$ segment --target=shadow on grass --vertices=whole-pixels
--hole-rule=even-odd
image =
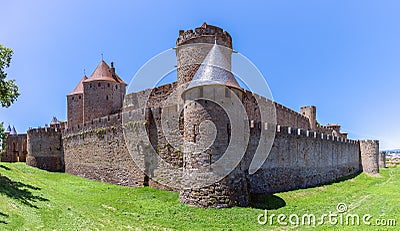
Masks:
[[[310,187],[310,188],[323,186],[335,184],[333,183],[339,183],[356,177],[362,173],[362,171],[360,171],[358,172],[347,176],[341,177],[340,178],[327,182],[318,184],[312,187]]]
[[[2,168],[6,170],[12,170],[8,167],[0,164],[0,168]]]
[[[48,199],[38,196],[32,195],[34,194],[30,191],[33,190],[40,190],[40,188],[19,182],[13,181],[8,178],[8,177],[0,175],[0,195],[2,194],[19,201],[26,205],[27,205],[33,208],[38,208],[37,206],[33,204],[33,202],[40,201],[48,201]]]
[[[7,219],[8,215],[1,212],[0,213],[0,224],[8,224],[6,221],[2,220],[2,217],[6,217]]]
[[[285,206],[286,206],[286,202],[281,198],[275,195],[271,194],[251,194],[250,197],[250,207],[259,209],[274,210],[281,208]]]
[[[275,210],[283,207],[286,206],[286,202],[281,198],[275,195],[271,194],[251,194],[250,197],[250,207],[260,209]],[[314,186],[306,187],[307,188],[311,188],[330,185],[348,180],[356,177],[362,173],[362,171],[346,176],[327,182],[318,184]],[[300,187],[290,190],[291,191],[300,189],[304,189]]]

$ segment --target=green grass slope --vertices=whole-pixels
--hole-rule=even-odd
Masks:
[[[178,193],[163,191],[150,188],[133,188],[113,185],[89,180],[62,173],[52,173],[27,166],[23,163],[0,163],[0,230],[306,230],[310,229],[329,230],[400,230],[400,168],[395,167],[381,170],[381,176],[373,177],[361,174],[351,179],[318,187],[270,195],[252,196],[252,206],[247,208],[238,207],[227,209],[203,209],[186,206],[178,201]],[[324,214],[337,215],[338,221],[325,219],[323,224],[319,225],[317,220],[315,224],[301,223],[301,217],[305,214],[314,214],[318,219]],[[366,214],[372,216],[368,220],[371,224],[367,225],[360,221],[360,225],[345,224],[345,216],[350,215],[358,215],[361,219]],[[266,224],[259,224],[257,218],[267,210],[268,217]],[[346,213],[339,213],[337,209],[338,203],[345,203],[347,207]],[[387,223],[392,222],[396,218],[396,225],[378,226],[377,221]],[[281,213],[279,220],[282,224],[278,224],[277,216]],[[260,222],[264,221],[265,216],[260,216]],[[270,217],[275,214],[271,222]],[[296,216],[300,219],[297,223]],[[286,215],[286,219],[281,218]]]

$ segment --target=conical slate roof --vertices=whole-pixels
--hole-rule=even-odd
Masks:
[[[17,135],[17,132],[14,126],[13,127],[11,130],[10,135]]]
[[[10,133],[11,132],[11,128],[9,124],[5,132],[6,133]]]
[[[60,124],[59,120],[54,116],[51,121],[50,124],[51,125]]]
[[[94,72],[92,74],[89,79],[84,80],[84,82],[99,81],[107,81],[114,82],[127,85],[126,84],[115,72],[115,70],[112,66],[111,69],[106,62],[102,60],[98,65]]]
[[[83,80],[84,82],[87,78],[88,79],[86,75],[84,75],[78,84],[72,92],[67,95],[83,94]]]
[[[200,66],[186,90],[188,90],[195,87],[207,85],[223,85],[236,88],[241,89],[240,86],[230,71],[231,70],[231,66],[229,62],[223,53],[220,49],[218,45],[214,44],[214,45],[209,52]]]

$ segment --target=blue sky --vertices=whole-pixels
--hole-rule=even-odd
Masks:
[[[275,100],[298,111],[301,105],[316,105],[318,121],[323,124],[330,123],[340,123],[343,130],[349,132],[350,137],[356,139],[380,139],[381,149],[400,148],[400,91],[400,1],[347,1],[343,0],[329,1],[216,1],[71,1],[41,1],[1,0],[1,22],[0,43],[14,50],[13,60],[7,76],[16,80],[22,94],[16,103],[9,108],[0,110],[0,121],[16,126],[17,132],[23,132],[30,127],[43,126],[54,116],[66,120],[66,94],[72,91],[83,75],[83,69],[89,76],[101,59],[102,52],[107,63],[114,61],[118,74],[128,83],[139,68],[150,58],[167,49],[174,47],[180,29],[194,29],[204,22],[224,28],[232,35],[234,49],[246,56],[258,67],[267,80]]]

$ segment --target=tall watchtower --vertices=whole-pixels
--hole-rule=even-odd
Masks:
[[[311,130],[316,131],[317,127],[316,114],[316,106],[304,106],[300,108],[300,112],[301,114],[309,119],[310,127]]]
[[[113,62],[111,62],[111,67],[107,65],[107,63],[102,60],[97,67],[91,76],[87,79],[83,81],[83,118],[84,122],[93,120],[93,119],[105,116],[119,112],[123,106],[123,100],[126,92],[126,88],[127,84],[116,74]]]
[[[222,46],[232,49],[232,39],[229,33],[218,27],[210,25],[203,23],[202,27],[195,28],[195,30],[186,30],[188,31],[180,30],[179,32],[179,36],[176,41],[176,54],[177,58],[178,74],[178,84],[182,84],[191,81],[196,72],[210,50],[215,43]],[[230,55],[225,57],[229,58],[228,62],[230,65]]]
[[[184,155],[184,180],[187,186],[180,193],[180,200],[185,203],[203,207],[228,207],[237,205],[244,206],[248,205],[248,196],[245,167],[240,158],[235,162],[238,153],[246,152],[238,139],[230,134],[244,127],[243,117],[238,114],[233,105],[242,104],[243,92],[231,72],[231,65],[232,43],[230,35],[220,28],[208,25],[204,23],[201,27],[181,33],[177,41],[178,75],[178,85],[185,86],[182,95],[184,102],[184,144],[185,148]],[[230,160],[224,159],[225,153],[229,153]],[[236,165],[231,168],[227,166],[234,161]],[[233,171],[224,172],[227,168]],[[235,150],[231,150],[231,146],[235,146]],[[239,138],[243,141],[243,135]]]

